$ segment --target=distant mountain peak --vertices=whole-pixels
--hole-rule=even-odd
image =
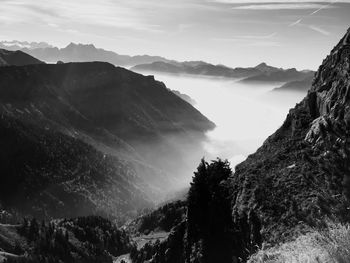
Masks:
[[[254,68],[262,72],[268,72],[277,71],[278,69],[278,68],[271,66],[268,65],[264,62],[263,62],[259,64]]]
[[[254,68],[266,67],[268,65],[264,62],[263,62],[259,64]]]
[[[34,42],[30,43],[26,42],[12,41],[4,41],[0,43],[0,48],[14,51],[17,50],[21,50],[28,54],[41,60],[50,63],[58,61],[67,62],[78,62],[101,61],[107,62],[119,66],[134,66],[139,64],[150,63],[158,61],[174,62],[160,56],[142,55],[137,55],[133,56],[129,55],[121,55],[115,52],[96,47],[92,44],[85,44],[72,42],[62,48],[55,47],[43,42],[38,43]]]
[[[96,48],[93,44],[89,44],[75,43],[72,42],[66,46],[65,49],[78,48],[87,48],[96,49]]]
[[[5,41],[0,41],[0,48],[2,48],[10,50],[29,49],[30,50],[38,48],[52,48],[53,46],[45,42],[30,42],[26,41],[10,40],[3,40]]]

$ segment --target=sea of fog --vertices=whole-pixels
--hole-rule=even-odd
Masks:
[[[205,151],[207,152],[197,158],[205,157],[207,159],[212,159],[218,157],[229,160],[232,167],[244,160],[250,154],[256,151],[262,144],[266,138],[282,125],[290,108],[294,107],[306,94],[299,92],[271,92],[271,90],[282,84],[247,84],[234,80],[230,80],[218,78],[183,76],[160,74],[155,74],[155,79],[164,82],[169,89],[176,90],[189,96],[197,102],[193,106],[218,126],[212,131],[208,132],[208,141],[204,142]]]

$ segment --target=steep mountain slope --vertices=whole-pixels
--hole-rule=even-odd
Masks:
[[[43,62],[21,51],[9,51],[4,49],[0,49],[0,66],[10,66],[8,65],[18,66],[34,64],[43,64]]]
[[[204,132],[215,126],[189,104],[168,90],[163,83],[155,81],[153,77],[146,77],[121,68],[116,68],[109,63],[95,63],[77,63],[69,64],[33,66],[20,68],[3,68],[0,72],[0,88],[1,102],[8,103],[23,111],[33,104],[49,121],[53,121],[71,133],[82,131],[87,141],[92,137],[113,150],[134,151],[150,164],[163,169],[171,171],[178,168],[171,158],[175,158],[183,164],[181,155],[202,139]],[[150,153],[149,147],[153,147],[155,155]]]
[[[273,135],[268,138],[260,148],[245,161],[237,166],[233,174],[228,163],[220,160],[208,164],[203,160],[196,171],[187,200],[186,219],[180,223],[175,223],[167,239],[157,243],[151,244],[131,253],[131,258],[136,262],[143,262],[150,259],[154,262],[243,262],[263,244],[272,245],[291,240],[311,230],[325,228],[327,219],[350,223],[348,209],[350,202],[350,34],[350,28],[347,33],[319,68],[308,94],[295,108],[291,109],[284,123]],[[269,262],[269,258],[263,258],[261,262]]]
[[[190,105],[168,90],[163,83],[157,82],[151,77],[145,77],[107,63],[94,62],[53,65],[34,65],[19,67],[0,67],[0,83],[1,127],[3,135],[1,139],[2,148],[1,155],[1,177],[7,184],[2,184],[1,203],[6,207],[13,207],[39,217],[75,216],[96,212],[117,216],[134,211],[150,204],[150,200],[159,200],[160,196],[176,186],[180,178],[175,178],[186,165],[184,152],[200,141],[206,131],[214,125]],[[173,173],[167,171],[172,165],[181,167]],[[154,149],[155,154],[151,155],[149,148]]]
[[[29,215],[39,218],[55,218],[79,216],[97,213],[106,216],[111,216],[115,218],[121,218],[126,215],[153,203],[147,197],[145,190],[133,167],[125,161],[111,156],[107,156],[78,139],[61,133],[46,126],[45,128],[30,120],[28,115],[29,121],[24,121],[3,112],[0,121],[0,143],[1,147],[0,160],[0,171],[1,177],[0,192],[0,202],[2,209],[9,212],[1,221],[12,222],[18,220],[17,213],[21,216]]]
[[[350,30],[321,65],[306,98],[293,109],[289,113],[285,121],[279,130],[267,139],[261,148],[244,162],[236,167],[236,171],[229,184],[234,189],[233,204],[233,211],[240,213],[252,209],[259,214],[263,226],[262,235],[266,241],[274,241],[282,240],[307,226],[314,225],[326,215],[340,219],[347,215],[343,212],[347,204],[343,194],[345,190],[342,184],[347,174],[335,174],[344,164],[342,158],[338,157],[338,151],[343,156],[346,152],[344,147],[349,139],[349,129],[350,103],[348,90],[350,81],[349,70],[349,35]]]

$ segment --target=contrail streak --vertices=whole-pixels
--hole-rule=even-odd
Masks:
[[[296,25],[300,23],[301,21],[302,23],[302,19],[300,19],[290,24],[289,27],[295,26]]]
[[[301,26],[301,22],[307,18],[316,14],[322,10],[327,8],[338,2],[340,0],[333,0],[329,2],[329,3],[322,6],[316,10],[305,16],[292,23],[287,26],[289,27],[293,27],[300,24]],[[312,25],[308,25],[310,26],[306,26],[309,28],[324,35],[329,35],[329,32],[326,31],[318,27]]]
[[[326,8],[327,8],[332,5],[339,1],[340,0],[333,0],[332,2],[328,4],[321,7],[313,12],[309,14],[309,16],[313,15]]]

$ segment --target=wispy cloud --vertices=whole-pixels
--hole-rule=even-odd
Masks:
[[[267,39],[271,39],[278,34],[276,33],[278,32],[272,32],[274,33],[263,35],[236,35],[230,38],[214,38],[214,40],[230,41],[234,41],[251,40],[256,40]]]
[[[213,2],[229,4],[283,4],[310,3],[327,3],[334,2],[331,0],[286,0],[284,1],[278,0],[233,0],[206,0],[209,2]],[[350,3],[350,0],[340,0],[337,2],[344,3]]]
[[[302,19],[299,19],[294,22],[290,24],[289,23],[289,27],[292,27],[297,25],[301,23],[302,21]]]
[[[281,46],[281,43],[276,41],[254,41],[256,42],[249,43],[248,46],[257,47],[277,47]]]
[[[53,0],[47,1],[43,0],[39,0],[28,2],[24,0],[14,0],[2,2],[0,7],[1,13],[0,21],[11,24],[15,23],[28,22],[43,24],[47,24],[49,26],[56,25],[57,27],[63,24],[79,25],[80,24],[86,25],[103,26],[119,28],[129,28],[135,30],[144,30],[152,32],[160,32],[160,25],[150,24],[140,18],[137,11],[125,1],[121,1],[118,3],[108,0],[99,0],[98,2],[93,0],[81,0],[67,1]]]
[[[320,10],[326,8],[335,8],[331,5],[327,5],[327,6],[321,4],[311,3],[272,3],[274,4],[269,3],[267,4],[261,4],[241,5],[233,7],[232,8],[232,9],[245,10],[288,10],[309,9],[315,9]]]
[[[320,7],[316,10],[311,13],[310,15],[313,15],[324,9],[329,8],[334,4],[340,1],[338,0],[332,0],[328,5],[324,5]]]
[[[316,14],[322,10],[324,9],[331,8],[338,2],[340,2],[340,0],[332,0],[327,3],[329,4],[324,4],[322,5],[314,11],[310,13],[302,18],[301,18],[296,21],[289,24],[289,27],[300,26],[298,25],[302,26],[307,27],[307,28],[326,36],[330,36],[330,32],[318,26],[314,25],[307,25],[302,23],[304,20]]]
[[[330,32],[326,31],[326,30],[314,25],[308,25],[307,27],[312,30],[326,36],[329,36],[330,34]]]
[[[272,33],[267,35],[241,35],[235,36],[235,38],[242,39],[270,39],[277,35],[277,32]]]
[[[272,40],[275,39],[273,38],[277,35],[277,31],[273,33],[265,35],[237,35],[230,38],[213,38],[212,40],[220,42],[234,42],[243,45],[247,46],[274,47],[282,45],[277,41]]]

